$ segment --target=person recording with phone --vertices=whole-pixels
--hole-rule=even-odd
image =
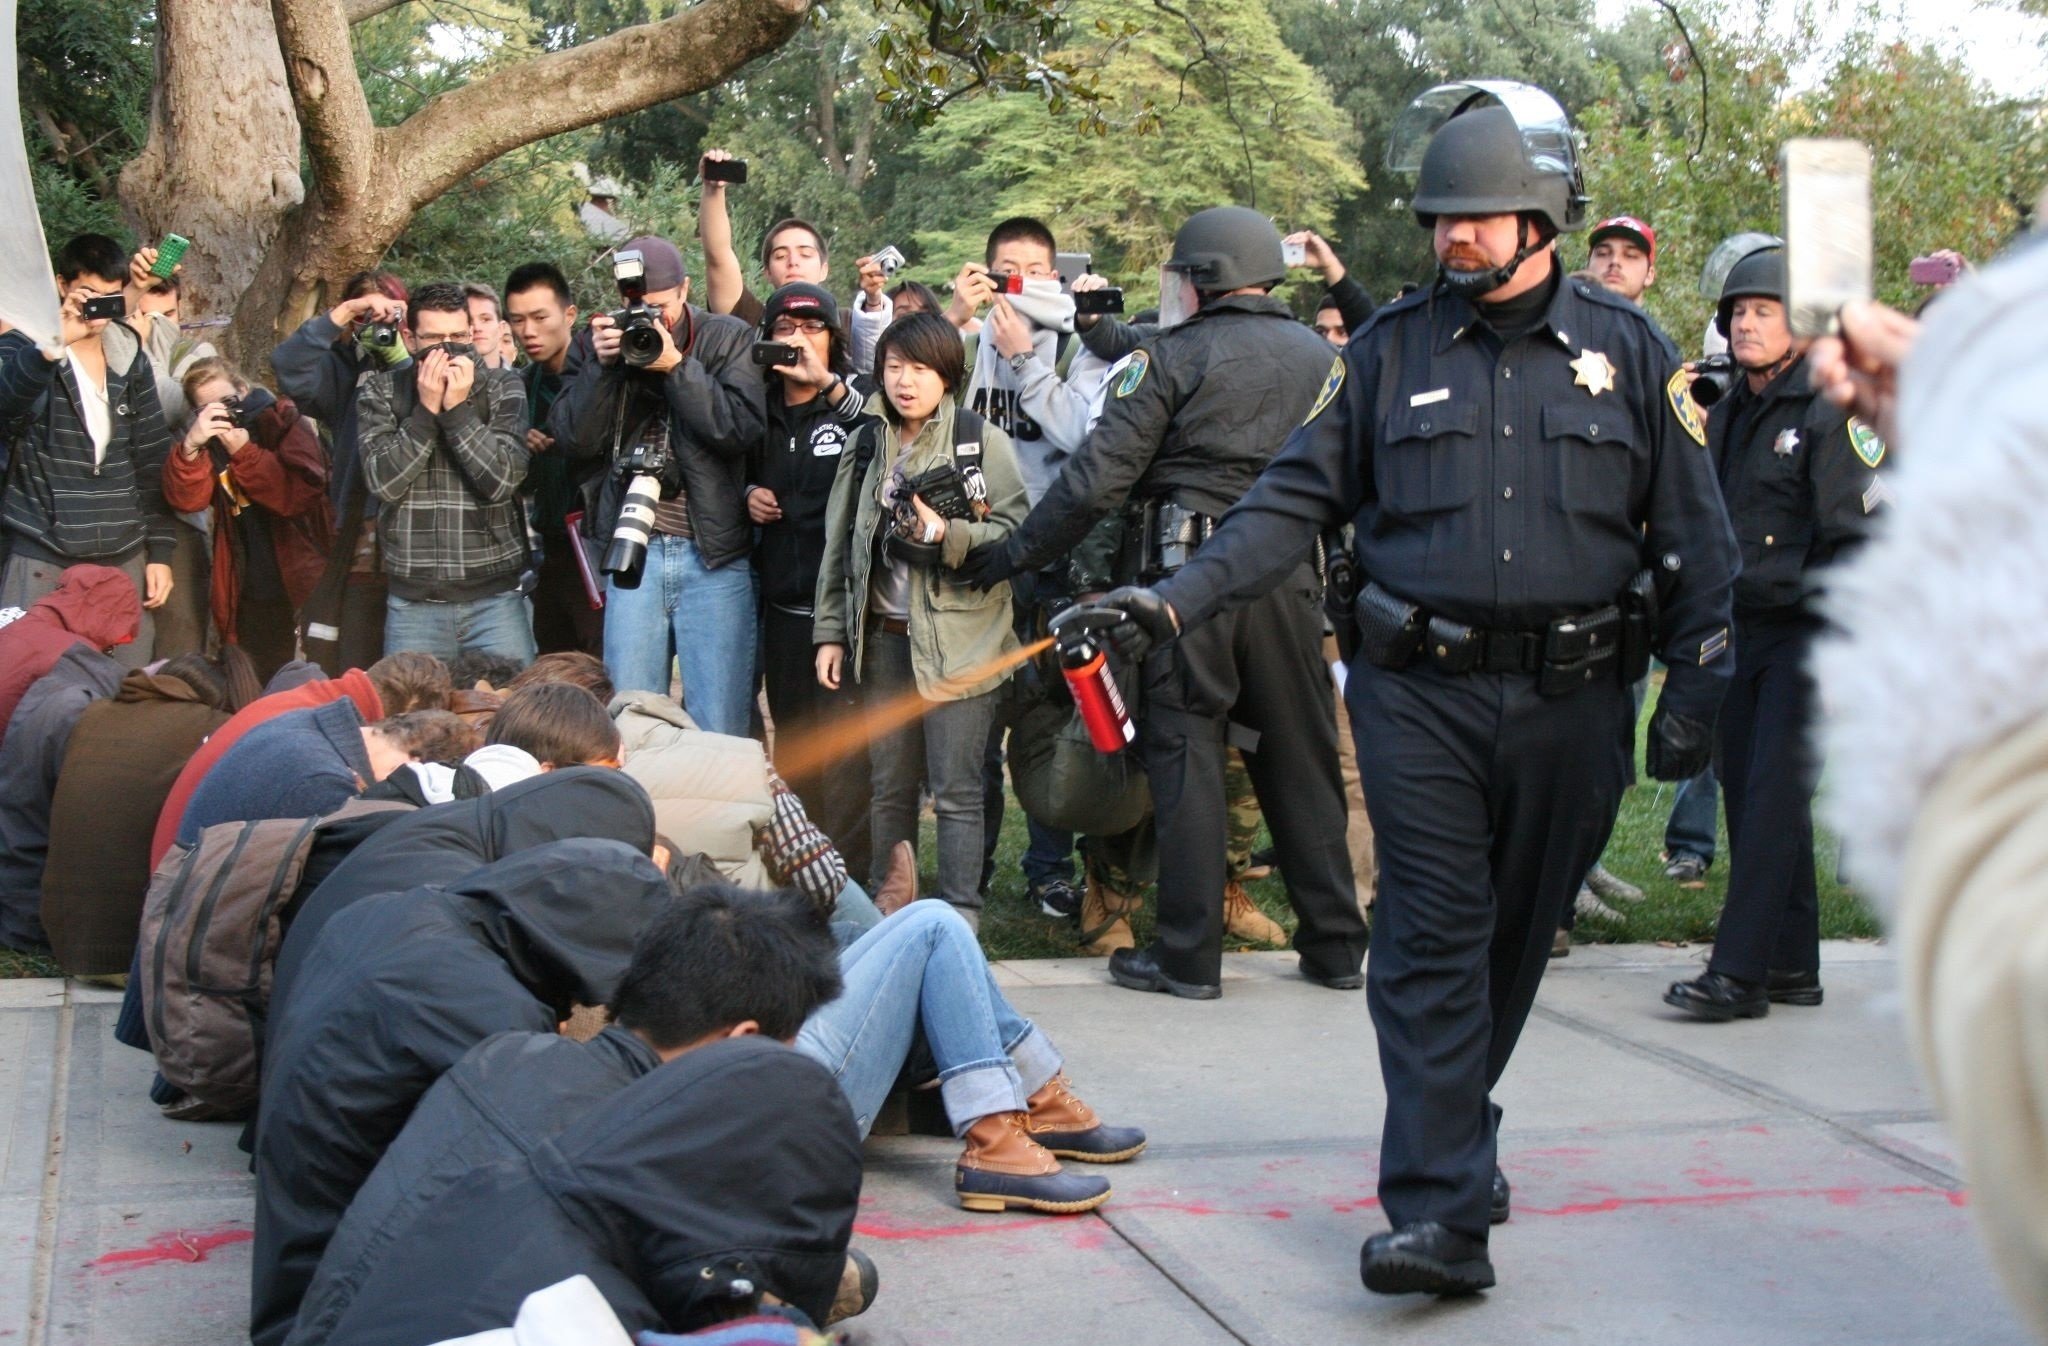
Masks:
[[[84,234],[69,241],[53,260],[61,305],[56,343],[44,348],[18,329],[0,335],[0,423],[11,424],[9,461],[0,500],[1,606],[26,608],[58,587],[66,568],[86,561],[123,570],[143,597],[141,625],[134,642],[115,648],[114,657],[130,668],[150,661],[155,640],[151,612],[165,603],[174,587],[170,560],[175,547],[175,518],[160,486],[169,440],[150,362],[134,332],[121,322],[130,257],[117,242],[100,234]]]
[[[669,691],[671,662],[680,659],[685,708],[698,727],[714,733],[745,735],[749,731],[757,627],[751,553],[753,536],[744,496],[747,456],[758,448],[765,428],[763,377],[750,358],[754,332],[736,318],[707,312],[688,303],[690,280],[675,244],[651,235],[630,239],[613,256],[624,308],[591,318],[593,355],[558,399],[549,429],[558,450],[577,460],[600,459],[608,468],[586,484],[584,530],[603,545],[607,592],[603,657],[618,690]]]
[[[813,639],[816,587],[826,545],[826,512],[842,457],[858,427],[874,420],[866,410],[871,383],[853,370],[836,300],[820,286],[799,282],[778,288],[767,301],[756,358],[768,377],[765,393],[766,432],[748,463],[747,510],[759,533],[754,562],[763,600],[761,645],[765,688],[775,729],[777,756],[790,761],[789,750],[832,724],[859,717],[858,703],[850,688],[825,689],[816,678]],[[866,881],[871,869],[869,757],[863,746],[813,771],[787,771],[784,776],[844,857],[850,872]]]
[[[485,367],[472,344],[468,300],[458,284],[423,285],[407,306],[417,357],[408,366],[374,375],[363,386],[359,415],[363,469],[368,488],[382,504],[378,526],[389,590],[384,643],[390,651],[421,651],[448,660],[470,648],[530,663],[535,653],[529,615],[519,581],[527,561],[527,538],[517,491],[527,472],[525,391],[514,371]]]

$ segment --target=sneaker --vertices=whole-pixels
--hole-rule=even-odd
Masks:
[[[1665,877],[1686,889],[1699,889],[1705,887],[1705,878],[1710,863],[1704,858],[1689,852],[1678,852],[1671,857],[1664,870]]]
[[[1045,915],[1054,919],[1067,920],[1078,917],[1082,903],[1082,894],[1071,882],[1063,879],[1055,879],[1041,886],[1035,885],[1031,888],[1030,895]]]
[[[1642,902],[1646,896],[1642,889],[1618,877],[1597,863],[1585,879],[1586,886],[1599,897],[1609,901],[1630,904]]]
[[[1591,919],[1619,923],[1626,919],[1623,915],[1605,902],[1588,886],[1582,885],[1575,900],[1574,909],[1579,919]]]

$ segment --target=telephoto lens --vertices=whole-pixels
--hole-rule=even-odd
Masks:
[[[644,368],[660,357],[663,349],[662,335],[657,325],[658,320],[648,308],[637,306],[624,312],[624,321],[620,323],[620,354],[624,365],[633,368]]]
[[[1694,365],[1696,377],[1690,386],[1691,399],[1700,407],[1707,408],[1716,404],[1732,389],[1739,370],[1732,357],[1724,353],[1700,360]]]
[[[602,573],[611,577],[617,588],[636,589],[641,582],[661,487],[658,477],[650,474],[640,474],[630,478],[612,538],[601,566]]]

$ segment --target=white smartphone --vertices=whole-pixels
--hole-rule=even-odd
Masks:
[[[1787,278],[1787,315],[1794,335],[1805,339],[1830,332],[1843,305],[1872,297],[1873,243],[1870,149],[1861,142],[1843,139],[1793,139],[1781,151]]]

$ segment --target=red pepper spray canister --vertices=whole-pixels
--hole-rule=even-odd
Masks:
[[[1134,741],[1136,730],[1107,663],[1106,654],[1085,629],[1077,623],[1059,635],[1059,655],[1062,672],[1093,745],[1099,752],[1110,754],[1118,752]]]

